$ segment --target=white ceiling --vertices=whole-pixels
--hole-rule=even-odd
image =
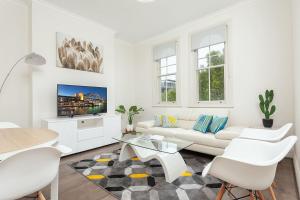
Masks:
[[[189,21],[194,20],[215,11],[239,2],[240,0],[157,0],[152,3],[140,3],[135,0],[45,0],[50,3],[80,15],[94,20],[116,31],[118,38],[131,42],[138,42],[183,24]]]

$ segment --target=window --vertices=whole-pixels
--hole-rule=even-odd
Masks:
[[[197,55],[197,66],[198,86],[199,92],[198,90],[199,101],[221,101],[225,100],[224,73],[224,56],[225,42],[198,49],[196,53]]]
[[[176,102],[176,73],[177,69],[176,64],[176,56],[171,56],[164,58],[160,59],[159,65],[159,69],[158,80],[160,83],[160,101],[163,102]]]
[[[155,96],[155,103],[161,104],[176,103],[177,97],[177,74],[176,76],[177,70],[176,45],[176,41],[172,41],[155,47],[154,50],[154,59],[156,68],[155,73],[155,83],[156,87]]]
[[[195,83],[197,87],[196,95],[198,102],[221,102],[225,101],[226,96],[225,85],[225,70],[226,39],[225,37],[226,33],[226,26],[222,26],[215,28],[192,36],[192,51],[195,52],[196,68],[196,79]]]

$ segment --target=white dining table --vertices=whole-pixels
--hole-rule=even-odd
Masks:
[[[55,146],[58,142],[58,134],[55,132],[48,129],[38,129],[22,128],[12,123],[4,122],[0,122],[0,162],[19,152],[30,149],[42,147]],[[51,182],[51,200],[58,200],[58,176]]]
[[[58,135],[56,132],[46,129],[40,129],[20,128],[0,128],[0,160],[3,160],[19,152],[30,149],[40,147],[44,147],[51,146],[55,145],[58,141]]]

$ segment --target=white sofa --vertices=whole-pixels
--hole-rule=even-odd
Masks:
[[[195,143],[185,149],[213,155],[219,155],[223,154],[224,150],[233,138],[237,138],[245,127],[231,126],[230,124],[230,120],[228,122],[226,128],[222,130],[215,134],[211,133],[203,133],[196,131],[192,129],[197,119],[200,114],[204,114],[220,116],[227,116],[230,118],[228,109],[218,108],[208,108],[204,109],[194,109],[182,110],[174,114],[177,118],[177,128],[172,128],[154,127],[154,120],[146,121],[137,123],[136,131],[144,133],[149,134],[161,135],[167,137],[180,140],[187,140]]]

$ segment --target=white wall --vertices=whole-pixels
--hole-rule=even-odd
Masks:
[[[137,60],[136,69],[136,103],[141,105],[147,109],[141,119],[149,119],[153,118],[153,113],[162,112],[174,112],[181,108],[170,108],[152,107],[152,90],[153,82],[152,75],[154,66],[152,60],[152,49],[155,44],[175,39],[179,42],[180,75],[181,87],[179,91],[181,98],[181,107],[187,107],[190,105],[189,100],[191,91],[193,87],[190,83],[190,78],[191,66],[189,56],[190,49],[188,44],[190,39],[190,34],[226,22],[229,26],[229,65],[230,71],[229,75],[231,84],[232,98],[229,107],[232,106],[230,119],[232,124],[237,125],[257,126],[261,124],[262,115],[258,106],[258,94],[268,89],[274,89],[275,95],[274,103],[276,104],[277,110],[274,116],[274,125],[278,126],[288,122],[293,122],[293,78],[291,78],[293,71],[292,65],[291,12],[290,1],[276,0],[254,0],[244,2],[205,17],[150,39],[141,43],[136,47],[135,54]]]
[[[32,73],[32,89],[33,93],[32,100],[33,125],[36,127],[40,126],[40,120],[43,118],[56,117],[56,87],[58,83],[80,85],[103,86],[108,87],[108,112],[114,112],[115,104],[115,79],[114,75],[115,69],[115,59],[114,32],[109,29],[91,21],[58,8],[46,3],[42,0],[32,0],[32,50],[41,54],[44,55],[47,60],[47,64],[43,67],[35,68]],[[100,74],[66,69],[56,67],[56,31],[77,37],[93,41],[95,43],[102,45],[104,49],[104,74]]]
[[[133,105],[135,101],[134,97],[135,97],[134,85],[135,83],[135,65],[134,46],[131,44],[120,40],[116,40],[115,43],[115,84],[116,106],[120,105],[124,105],[128,110],[129,106]],[[124,130],[127,124],[127,118],[126,116],[122,116],[122,129]]]
[[[297,177],[299,192],[300,190],[300,140],[300,88],[300,81],[299,77],[300,71],[300,1],[298,0],[294,0],[292,1],[292,5],[293,11],[292,9],[293,19],[293,30],[294,60],[294,70],[295,98],[295,125],[296,127],[295,132],[298,137],[298,141],[296,147],[296,153],[294,159],[294,164]]]
[[[275,127],[289,121],[293,121],[293,97],[292,62],[291,22],[289,1],[275,0],[267,0],[263,1],[255,0],[240,4],[205,17],[155,37],[135,46],[119,40],[114,41],[114,32],[96,23],[52,6],[40,0],[34,0],[32,7],[32,50],[44,55],[47,59],[47,65],[41,68],[34,68],[32,78],[33,84],[32,105],[34,125],[38,126],[41,118],[56,116],[56,83],[95,85],[105,85],[110,87],[110,100],[109,111],[114,111],[114,105],[123,104],[127,105],[138,104],[144,107],[146,111],[138,120],[152,118],[154,112],[162,112],[167,109],[158,107],[152,107],[152,45],[175,38],[180,42],[181,66],[181,107],[189,107],[189,70],[188,45],[190,33],[224,22],[229,22],[231,26],[230,35],[230,75],[233,87],[233,98],[231,116],[231,122],[235,124],[255,126],[260,123],[262,117],[257,105],[257,95],[268,88],[273,88],[275,92],[275,102],[278,108],[275,116]],[[55,35],[57,31],[92,40],[104,46],[105,60],[105,75],[57,68],[55,61]],[[5,52],[0,54],[3,69],[0,73],[0,78],[4,79],[4,72],[8,69],[8,65],[27,52],[30,45],[28,26],[27,8],[17,0],[1,0],[0,22],[2,26],[1,33],[1,43],[5,48],[0,49]],[[0,121],[13,121],[23,126],[31,126],[31,84],[26,67],[19,66],[7,84],[0,100],[1,111],[0,116]],[[171,112],[179,108],[167,108]],[[12,106],[18,112],[11,112]],[[18,102],[21,97],[23,102]],[[18,92],[14,92],[17,87]]]
[[[29,36],[28,25],[29,21],[27,4],[20,0],[0,0],[0,25],[1,29],[0,34],[0,45],[1,43],[0,52],[0,84],[4,80],[5,76],[8,72],[13,64],[21,57],[28,53],[29,49]],[[31,124],[31,101],[30,68],[24,62],[18,65],[15,69],[6,83],[4,89],[0,95],[0,121],[10,121],[25,127],[29,127]]]

